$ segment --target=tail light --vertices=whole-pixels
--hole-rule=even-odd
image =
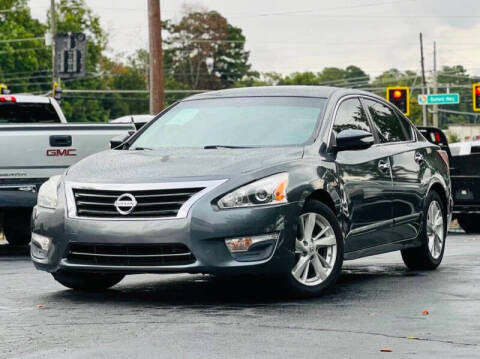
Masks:
[[[450,170],[449,165],[449,160],[448,153],[446,151],[442,150],[438,150],[438,153],[444,162],[448,171]]]
[[[13,96],[0,96],[0,102],[16,102],[16,98]]]

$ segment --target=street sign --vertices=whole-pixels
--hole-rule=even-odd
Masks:
[[[441,105],[458,104],[460,101],[460,97],[458,93],[451,93],[447,94],[430,94],[426,95],[421,93],[418,97],[418,104],[421,105]]]
[[[67,34],[59,34],[55,35],[55,60],[56,66],[54,70],[56,77],[65,78],[84,77],[86,73],[86,35],[83,33],[69,33]]]

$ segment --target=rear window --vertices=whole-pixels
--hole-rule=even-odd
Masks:
[[[53,106],[49,103],[20,103],[4,103],[0,104],[0,124],[14,124],[37,123],[59,123],[61,122],[59,117]]]

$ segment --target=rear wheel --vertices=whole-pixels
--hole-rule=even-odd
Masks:
[[[3,228],[6,239],[10,245],[26,245],[30,243],[31,237],[31,228],[30,228],[32,209],[12,209],[5,212],[4,219]]]
[[[480,215],[476,214],[460,214],[457,219],[460,226],[465,232],[471,234],[480,233]]]
[[[96,273],[78,272],[58,271],[52,274],[55,280],[66,287],[76,290],[87,291],[103,291],[119,283],[124,277],[124,275],[116,274],[106,274]]]
[[[440,264],[443,258],[445,247],[445,243],[447,232],[447,217],[445,209],[441,199],[437,192],[431,191],[427,197],[423,222],[419,239],[421,240],[422,244],[420,247],[406,249],[401,251],[402,257],[404,262],[408,268],[416,270],[432,270],[437,268]]]
[[[309,296],[317,296],[332,286],[336,281],[340,275],[343,262],[344,249],[343,240],[339,225],[335,216],[329,207],[322,203],[317,201],[309,201],[306,204],[299,218],[299,227],[295,244],[295,264],[290,272],[287,276],[287,283],[290,290],[295,295],[304,297]]]

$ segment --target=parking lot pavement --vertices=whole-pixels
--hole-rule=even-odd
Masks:
[[[225,280],[199,275],[142,275],[129,277],[111,290],[100,294],[76,293],[59,286],[48,274],[34,270],[24,250],[0,246],[0,358],[285,358],[411,358],[472,358],[480,356],[480,236],[449,235],[444,262],[439,270],[431,272],[412,272],[405,269],[398,253],[347,262],[339,283],[333,291],[319,298],[307,300],[293,300],[283,297],[272,284],[246,278]],[[380,352],[389,348],[392,352]]]

